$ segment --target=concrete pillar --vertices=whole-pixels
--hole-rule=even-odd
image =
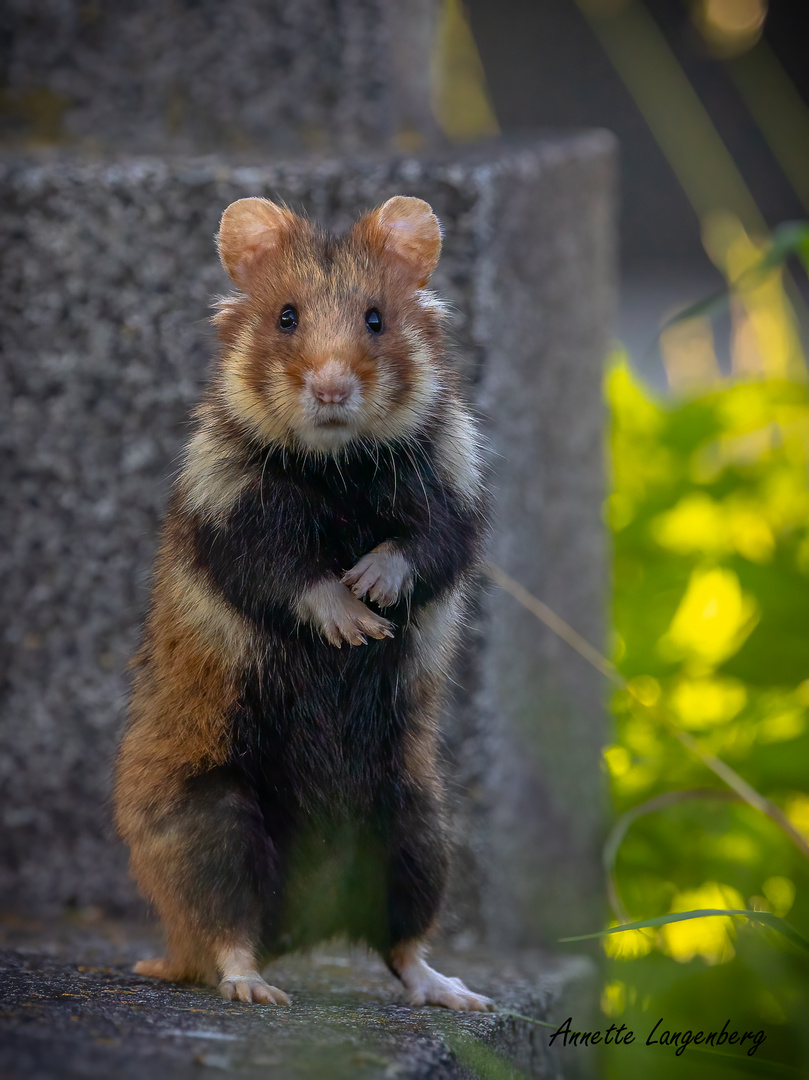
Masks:
[[[331,227],[343,228],[362,210],[400,192],[428,199],[446,228],[445,252],[432,284],[454,304],[457,354],[492,443],[491,480],[496,511],[492,559],[598,643],[603,633],[605,575],[601,509],[603,483],[600,373],[612,311],[613,143],[604,133],[583,133],[516,144],[491,143],[465,154],[236,166],[220,158],[130,158],[113,163],[21,158],[0,162],[0,300],[3,306],[0,441],[4,465],[0,563],[5,613],[0,769],[0,906],[46,910],[73,903],[131,911],[136,901],[122,850],[109,835],[109,773],[124,709],[127,661],[135,647],[163,504],[213,348],[206,317],[209,297],[228,289],[212,241],[223,206],[246,194],[281,198]],[[536,943],[597,925],[600,896],[600,747],[605,740],[599,678],[504,593],[486,588],[447,721],[447,756],[455,790],[458,855],[446,920],[447,934],[463,942]]]

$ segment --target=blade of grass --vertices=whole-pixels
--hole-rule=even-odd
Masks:
[[[758,792],[738,775],[733,769],[715,755],[707,754],[702,750],[694,737],[681,729],[674,718],[664,710],[654,706],[643,706],[650,710],[687,749],[701,760],[713,773],[719,777],[747,803],[773,820],[805,856],[809,859],[809,843],[780,808]]]
[[[702,219],[711,211],[726,209],[737,215],[749,231],[764,232],[767,226],[735,161],[654,17],[642,3],[602,4],[587,0],[577,0],[578,5],[599,40],[615,70],[629,91],[698,217]]]
[[[625,688],[626,682],[611,662],[607,659],[572,627],[549,607],[533,595],[518,582],[497,566],[491,563],[486,565],[486,572],[492,581],[509,594],[577,652],[590,664],[618,686]]]
[[[753,922],[761,923],[777,931],[787,938],[794,945],[805,952],[809,952],[809,943],[785,920],[771,913],[744,909],[699,909],[687,912],[680,912],[633,922],[592,933],[559,939],[560,942],[567,943],[595,939],[631,930],[661,927],[671,923],[708,917],[742,916]]]
[[[749,1057],[746,1053],[736,1055],[718,1050],[709,1050],[702,1047],[689,1046],[688,1051],[689,1055],[696,1054],[705,1062],[721,1068],[731,1067],[736,1071],[740,1071],[755,1075],[769,1077],[781,1076],[788,1077],[806,1077],[805,1071],[796,1067],[763,1059]]]
[[[809,111],[796,87],[765,39],[761,38],[755,46],[747,52],[728,60],[725,66],[780,166],[808,214],[809,212]]]
[[[542,1021],[508,1009],[502,1008],[498,1008],[497,1013],[501,1015],[506,1015],[538,1026],[542,1026],[554,1031],[558,1031],[560,1026],[548,1022]]]
[[[756,264],[745,271],[724,289],[686,307],[662,324],[657,337],[673,326],[694,318],[713,314],[724,306],[731,293],[755,287],[771,271],[783,265],[790,256],[799,256],[809,275],[809,222],[786,222],[775,228],[772,234],[770,247],[765,254]]]

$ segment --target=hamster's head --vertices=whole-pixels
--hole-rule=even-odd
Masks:
[[[219,386],[228,412],[250,436],[264,443],[328,454],[336,453],[353,442],[392,442],[414,432],[427,416],[440,387],[443,354],[440,305],[425,289],[441,251],[441,228],[429,205],[420,199],[398,196],[361,218],[343,238],[326,235],[289,210],[263,198],[245,198],[230,205],[223,214],[218,239],[220,258],[240,294],[222,301],[216,318],[223,347]]]

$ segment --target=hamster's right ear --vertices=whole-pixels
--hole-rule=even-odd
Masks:
[[[236,285],[241,289],[248,290],[254,268],[261,257],[275,248],[279,248],[290,232],[296,219],[293,213],[266,199],[253,197],[240,199],[228,206],[223,213],[217,238],[217,244],[222,265]]]
[[[417,289],[426,285],[438,262],[442,247],[441,226],[428,203],[415,197],[395,196],[357,222],[352,231],[368,238],[373,246],[384,256],[395,260],[415,282]]]

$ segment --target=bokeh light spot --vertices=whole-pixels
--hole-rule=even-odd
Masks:
[[[656,939],[656,932],[650,929],[644,930],[630,930],[605,936],[602,940],[605,953],[613,959],[626,960],[632,960],[646,955],[651,952],[654,947]],[[610,926],[617,926],[614,921]]]
[[[773,913],[780,917],[785,917],[792,908],[796,893],[796,887],[793,881],[783,876],[772,876],[765,881],[762,887],[762,891],[772,906]]]
[[[699,730],[726,723],[735,717],[745,705],[747,700],[747,692],[743,684],[737,680],[712,677],[694,679],[683,678],[675,685],[670,698],[671,707],[684,727],[693,730]]]
[[[731,918],[713,916],[667,924],[662,929],[662,937],[666,952],[679,962],[685,963],[700,955],[709,965],[725,963],[731,960],[735,954],[732,942],[735,937],[735,930]],[[741,894],[731,886],[714,882],[707,882],[696,889],[677,893],[672,902],[671,913],[705,908],[722,909],[743,909],[745,905]]]
[[[750,634],[759,618],[758,607],[754,598],[743,593],[737,574],[728,568],[718,568],[693,570],[685,593],[668,629],[661,639],[659,645],[661,655],[668,659],[683,659],[701,662],[710,667],[717,665],[735,653]]]
[[[719,56],[726,57],[740,54],[751,48],[760,38],[767,13],[767,0],[703,0],[696,8],[694,20],[706,41]]]

